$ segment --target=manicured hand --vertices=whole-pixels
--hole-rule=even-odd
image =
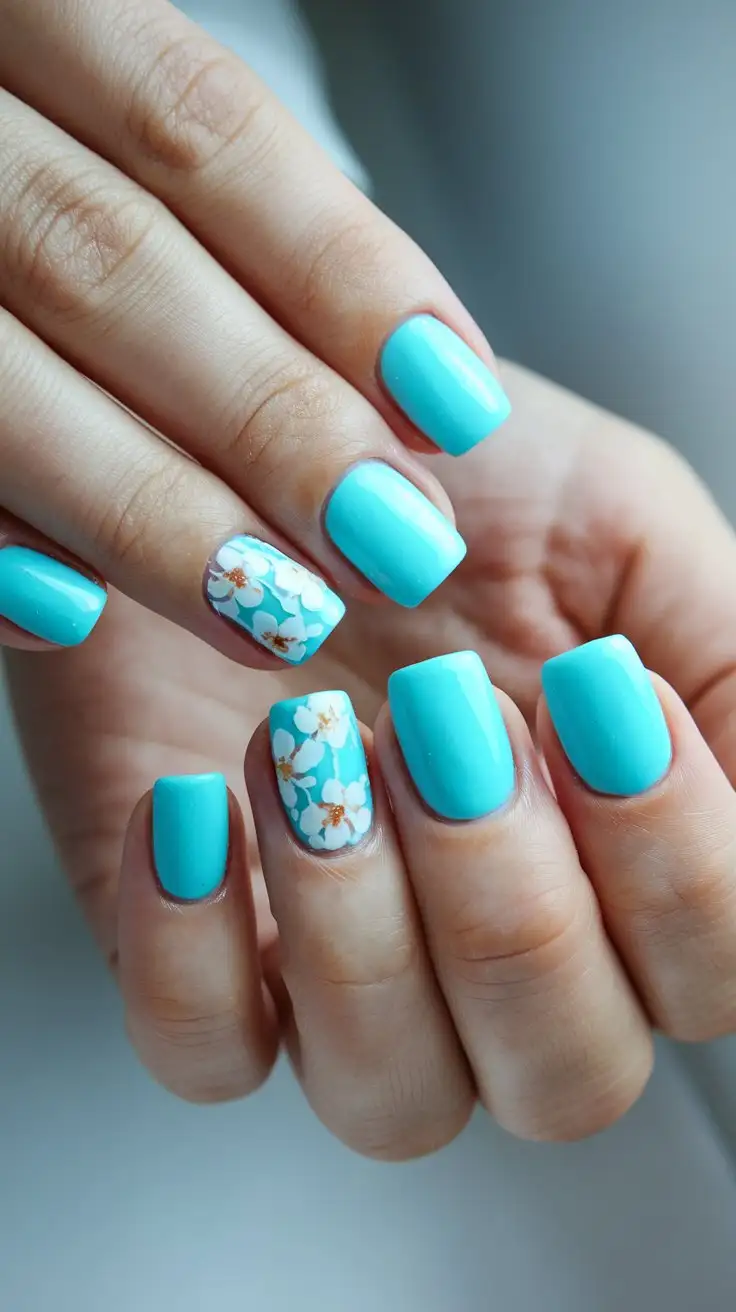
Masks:
[[[243,664],[266,669],[304,663],[330,635],[344,614],[343,596],[417,607],[453,571],[465,553],[446,493],[418,455],[438,448],[460,456],[494,431],[509,413],[489,346],[430,261],[341,174],[249,69],[164,0],[6,0],[0,7],[0,576],[0,642],[15,646],[79,643],[103,612],[106,582]]]
[[[460,1129],[478,1096],[503,1124],[524,1137],[575,1138],[611,1123],[639,1096],[651,1066],[651,1029],[698,1041],[736,1028],[734,841],[736,758],[736,545],[732,532],[692,473],[666,446],[521,370],[506,370],[515,414],[499,436],[460,461],[440,460],[470,550],[460,569],[417,613],[354,604],[327,650],[287,677],[245,671],[117,594],[88,643],[54,657],[10,652],[11,686],[33,773],[67,869],[122,986],[134,1043],[154,1074],[182,1097],[205,1101],[244,1095],[265,1079],[281,1042],[287,1045],[311,1103],[330,1128],[361,1152],[398,1159],[437,1147]],[[432,664],[432,657],[471,649],[480,657]],[[364,725],[359,742],[344,692]],[[271,728],[257,727],[275,703]]]

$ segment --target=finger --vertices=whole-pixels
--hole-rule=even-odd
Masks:
[[[675,1038],[704,1040],[736,1029],[736,794],[679,698],[661,679],[651,679],[629,641],[619,636],[595,641],[548,661],[542,673],[546,699],[540,706],[539,732],[557,795],[575,837],[584,867],[596,888],[607,925],[655,1023]]]
[[[366,579],[402,605],[418,605],[456,566],[466,552],[462,540],[440,509],[451,511],[442,488],[400,443],[372,406],[351,386],[292,339],[154,198],[13,97],[0,91],[0,168],[6,181],[0,195],[0,294],[13,312],[128,407],[218,475],[260,515],[347,590],[371,596]]]
[[[248,287],[313,351],[362,391],[410,443],[416,429],[451,454],[460,454],[493,432],[509,413],[508,402],[494,372],[493,356],[481,333],[428,258],[331,164],[316,144],[249,69],[168,4],[150,3],[148,23],[141,25],[138,6],[119,0],[107,6],[104,25],[94,0],[74,4],[72,24],[68,2],[10,0],[0,16],[0,68],[10,86],[157,194]],[[46,76],[51,59],[57,75],[52,81]]]
[[[384,709],[376,730],[376,744],[439,979],[474,1072],[483,1102],[506,1128],[525,1138],[576,1139],[610,1124],[631,1106],[644,1087],[651,1067],[651,1044],[647,1024],[603,929],[593,892],[581,868],[569,830],[541,773],[523,717],[506,696],[495,695],[478,656],[468,651],[434,659],[397,671],[389,681],[390,713]]]
[[[265,724],[253,737],[246,759],[246,777],[271,906],[278,924],[282,972],[292,1011],[287,1042],[310,1103],[327,1126],[350,1146],[367,1155],[394,1160],[417,1156],[445,1144],[459,1132],[472,1110],[474,1093],[465,1062],[423,946],[421,931],[380,778],[372,771],[373,793],[359,730],[346,693],[320,693],[275,704],[270,718],[273,770]]]
[[[162,778],[136,808],[126,837],[119,891],[119,976],[129,1032],[142,1061],[159,1081],[179,1096],[198,1103],[241,1097],[259,1086],[271,1070],[278,1046],[274,1010],[262,983],[241,811],[219,774]]]
[[[99,621],[107,601],[107,594],[103,581],[92,574],[85,565],[29,527],[0,510],[0,646],[33,651],[76,646],[87,639]]]
[[[60,359],[12,316],[0,310],[0,504],[85,562],[114,586],[242,663],[265,669],[307,661],[329,636],[344,614],[344,605],[326,584],[278,549],[278,541],[245,504],[216,477],[161,440]]]

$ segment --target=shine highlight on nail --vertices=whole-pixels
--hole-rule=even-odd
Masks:
[[[325,691],[278,702],[270,709],[269,724],[272,755],[280,797],[293,832],[302,844],[312,849],[334,852],[358,844],[372,827],[373,805],[366,759],[356,718],[349,697],[343,691]]]

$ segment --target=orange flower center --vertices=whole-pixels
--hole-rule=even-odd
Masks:
[[[324,822],[325,827],[338,827],[343,821],[345,817],[345,805],[321,803],[322,808],[325,810],[326,814]]]
[[[331,712],[319,712],[317,716],[318,721],[321,730],[326,731],[331,727],[334,721],[334,717]]]
[[[224,577],[229,581],[233,583],[234,587],[240,589],[245,588],[249,581],[248,577],[245,571],[242,567],[236,567],[224,573]]]
[[[294,771],[293,765],[291,761],[285,758],[280,758],[276,766],[277,772],[283,781],[287,781],[292,778]]]
[[[296,640],[294,638],[286,637],[274,632],[265,632],[263,636],[266,642],[270,644],[274,649],[280,652],[288,652],[290,644]]]

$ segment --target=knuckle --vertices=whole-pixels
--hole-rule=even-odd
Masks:
[[[6,264],[36,303],[49,312],[71,318],[86,316],[120,291],[125,269],[145,244],[156,219],[155,207],[133,188],[124,185],[117,194],[101,181],[96,167],[83,172],[57,161],[44,163],[33,171],[17,194],[6,217]]]
[[[341,215],[338,221],[331,215],[329,223],[323,222],[307,242],[306,249],[301,250],[299,261],[292,278],[296,288],[294,299],[303,313],[330,316],[331,308],[349,295],[352,300],[358,292],[363,302],[369,304],[375,300],[377,270],[391,265],[387,258],[387,238],[373,215],[357,213]]]
[[[520,897],[513,905],[505,907],[502,916],[496,906],[492,911],[481,901],[467,904],[447,928],[450,958],[453,970],[476,995],[490,1002],[502,1001],[517,992],[524,993],[531,987],[544,987],[551,976],[568,963],[592,929],[598,915],[594,899],[582,897],[570,884],[545,887]]]
[[[270,112],[268,94],[235,56],[217,46],[204,35],[188,35],[179,38],[159,37],[153,53],[147,53],[145,71],[133,89],[127,114],[126,128],[135,148],[154,161],[157,166],[175,173],[191,174],[200,172],[216,158],[224,148],[236,141],[247,141],[254,159],[267,150],[274,128],[275,116]]]
[[[249,478],[257,480],[260,495],[267,495],[270,488],[278,489],[285,477],[293,482],[293,469],[313,467],[316,433],[332,431],[339,402],[327,374],[292,359],[267,363],[248,378],[245,408],[241,391],[229,414],[224,416],[220,426],[225,456],[239,467],[248,469]],[[294,509],[301,514],[311,513],[311,506],[296,504]]]
[[[163,451],[162,455],[147,453],[142,461],[130,463],[116,484],[112,484],[101,515],[98,505],[93,510],[94,521],[86,525],[89,538],[94,544],[104,572],[119,565],[139,571],[160,571],[161,524],[173,524],[190,525],[192,508],[194,503],[192,481],[196,468]]]

